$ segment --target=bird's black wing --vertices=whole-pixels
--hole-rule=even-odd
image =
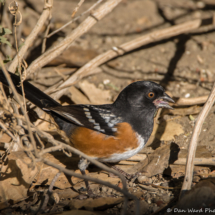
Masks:
[[[79,126],[85,127],[105,134],[108,135],[114,135],[114,134],[117,130],[117,128],[115,127],[117,123],[121,122],[121,118],[120,117],[116,117],[111,111],[111,109],[109,105],[70,105],[66,106],[59,106],[51,108],[52,107],[45,108],[46,111],[49,110],[58,114],[69,121]]]

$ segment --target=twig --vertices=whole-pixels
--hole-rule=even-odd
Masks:
[[[23,140],[25,146],[30,147],[29,143],[29,139],[25,136],[25,132],[23,128],[20,126],[22,126],[22,120],[20,118],[16,117],[17,122],[17,126],[18,124],[21,128],[18,130],[19,135],[20,135],[23,137],[19,139],[21,139],[20,143],[21,145]],[[14,111],[14,113],[18,115],[19,113],[18,108],[16,103],[15,105],[14,101],[12,104],[11,102],[11,105]],[[21,149],[20,145],[19,146]]]
[[[41,208],[39,210],[37,214],[39,215],[40,214],[44,211],[47,205],[49,200],[49,196],[51,195],[54,185],[61,173],[62,172],[58,172],[53,179],[49,186],[47,193],[45,195],[44,200],[41,204]]]
[[[5,67],[1,57],[0,55],[0,64],[4,73],[5,76],[12,91],[15,98],[19,104],[22,112],[24,116],[27,123],[27,126],[29,134],[30,139],[35,151],[35,155],[37,156],[38,155],[36,147],[36,144],[34,139],[33,134],[30,127],[30,122],[27,114],[20,99],[18,94],[13,83],[9,74]]]
[[[85,180],[92,181],[96,183],[104,185],[114,189],[119,192],[124,194],[124,196],[128,199],[134,199],[136,204],[136,213],[134,214],[138,215],[140,214],[139,207],[139,201],[137,197],[131,194],[126,190],[124,188],[122,189],[114,185],[109,182],[103,181],[99,179],[90,177],[90,176],[78,174],[71,170],[69,170],[59,165],[49,161],[50,160],[43,159],[42,162],[57,169],[62,172],[63,172],[68,175],[83,179]]]
[[[185,175],[184,180],[181,191],[180,196],[181,198],[185,193],[185,192],[191,189],[192,180],[194,164],[194,159],[198,141],[198,138],[200,134],[204,121],[208,114],[210,110],[214,103],[215,99],[215,82],[207,101],[204,106],[198,117],[195,125],[190,143],[187,157],[187,161]]]
[[[80,0],[75,9],[74,9],[72,14],[71,17],[72,19],[74,17],[78,10],[84,2],[86,0]]]
[[[52,15],[51,11],[52,7],[50,7],[49,14],[49,18],[48,23],[44,36],[42,44],[42,49],[41,53],[44,53],[46,48],[47,35],[48,35],[50,29],[51,23]],[[51,5],[53,5],[53,0],[51,0]]]
[[[96,160],[90,157],[78,150],[74,148],[73,147],[56,140],[49,134],[45,132],[40,130],[35,127],[35,131],[37,131],[38,135],[42,138],[44,139],[45,138],[47,142],[49,142],[56,146],[62,145],[61,146],[61,148],[64,149],[65,149],[80,156],[85,158],[98,167],[108,172],[113,173],[113,174],[118,176],[121,180],[123,185],[123,191],[128,193],[126,185],[126,181],[123,175],[122,175],[118,172],[110,168]],[[82,175],[80,175],[82,179],[84,179],[88,180],[88,178],[83,178]],[[136,202],[137,206],[138,206],[137,210],[139,210],[138,202]],[[64,172],[63,170],[58,168],[60,171]],[[59,148],[57,147],[56,147],[57,151]],[[53,167],[57,168],[56,166]],[[76,177],[75,174],[74,176]],[[93,178],[89,179],[90,180]],[[101,182],[96,182],[99,183]],[[108,186],[110,185],[105,185]],[[78,175],[79,177],[79,174]]]
[[[178,98],[178,100],[174,98],[174,100],[177,102],[172,106],[185,106],[196,105],[203,104],[207,101],[208,97],[208,94],[207,96],[203,96],[194,98]]]
[[[122,175],[118,172],[110,168],[98,161],[88,156],[82,152],[67,144],[65,144],[59,141],[54,139],[51,135],[43,131],[42,131],[35,127],[35,132],[36,130],[38,134],[41,138],[46,139],[47,142],[51,143],[56,146],[62,145],[62,149],[65,149],[80,156],[85,158],[95,165],[104,170],[108,172],[110,172],[116,175],[122,180],[123,185],[127,190],[126,185],[126,181],[123,175]]]
[[[59,145],[51,147],[41,150],[42,151],[38,154],[42,156],[43,155],[47,153],[54,152],[55,151],[62,150],[63,149],[60,143]]]
[[[54,145],[50,150],[48,148],[43,150],[43,151],[48,152],[56,150],[59,150],[60,148],[65,149],[80,156],[85,158],[95,165],[104,170],[118,176],[122,181],[124,189],[126,189],[127,190],[125,177],[117,171],[114,170],[108,167],[102,163],[94,159],[80,151],[69,145],[54,139],[53,136],[44,131],[39,130],[37,127],[32,124],[31,123],[32,129],[31,127],[32,131],[37,132],[37,133],[41,138]],[[38,156],[44,154],[42,151]]]
[[[85,76],[93,69],[114,58],[121,55],[125,54],[125,53],[140,47],[147,44],[158,41],[188,32],[192,30],[197,29],[202,26],[204,22],[203,21],[205,20],[199,19],[195,19],[197,20],[190,21],[180,24],[164,29],[155,31],[151,33],[142,36],[123,44],[117,47],[114,47],[106,52],[99,55],[90,61],[81,68],[65,82],[58,87],[62,88],[67,85],[72,84],[79,80],[84,76]],[[60,90],[52,95],[53,98],[58,99],[69,89],[65,88],[61,90]],[[211,18],[210,23],[210,24],[214,24],[213,22],[213,18]]]
[[[52,86],[44,91],[45,93],[50,95],[51,94],[59,91],[63,89],[67,89],[75,84],[77,82],[68,83],[68,84],[61,87],[59,87],[63,82],[62,80],[59,84],[58,82],[57,84]],[[98,73],[102,72],[102,69],[99,67],[96,68],[91,70],[88,73],[84,74],[83,74],[82,78],[90,75],[94,75]],[[75,76],[75,77],[80,75],[77,74],[76,76],[76,73],[71,77]],[[79,80],[78,78],[77,80]]]
[[[77,20],[84,15],[90,12],[99,4],[104,0],[98,0],[94,5],[84,12],[77,17],[73,19],[64,25],[60,28],[54,31],[47,36],[47,38],[49,38],[66,27]]]
[[[33,73],[37,70],[41,68],[52,60],[56,57],[58,56],[76,39],[85,33],[94,25],[106,15],[112,11],[121,1],[122,0],[108,0],[102,5],[94,12],[89,16],[70,34],[61,42],[59,44],[52,48],[47,51],[42,55],[34,61],[32,63],[27,70],[27,74],[28,76]]]
[[[10,112],[10,106],[7,98],[5,92],[3,88],[3,84],[1,82],[0,85],[0,89],[5,100],[8,111]]]
[[[21,66],[25,64],[22,63],[23,59],[21,60],[18,53],[19,52],[17,35],[17,26],[19,26],[21,24],[22,20],[22,18],[18,21],[17,22],[17,18],[18,14],[22,17],[21,12],[19,10],[19,6],[17,2],[15,1],[11,3],[15,3],[15,5],[13,6],[9,6],[9,9],[12,15],[14,15],[14,32],[15,46],[17,54],[18,62],[18,70],[20,77],[21,80],[20,80],[22,91],[23,101],[23,105],[26,113],[27,109],[26,108],[25,95],[23,83],[21,70]]]
[[[215,166],[215,158],[194,158],[193,164],[196,165],[202,165],[211,166]],[[186,165],[187,161],[187,158],[180,158],[173,163],[173,164],[178,165]]]
[[[40,17],[36,25],[30,34],[25,41],[24,45],[23,45],[19,51],[19,52],[13,60],[11,64],[10,65],[8,70],[13,73],[15,72],[16,68],[18,65],[18,55],[21,61],[22,60],[26,52],[29,47],[34,41],[36,37],[42,28],[46,20],[48,19],[50,12],[49,13],[51,6],[52,8],[52,0],[44,0],[44,7],[43,12]]]

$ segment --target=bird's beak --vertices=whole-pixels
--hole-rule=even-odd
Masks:
[[[169,96],[165,93],[164,92],[163,96],[160,97],[153,102],[155,104],[156,108],[162,108],[175,109],[171,107],[168,102],[175,103],[175,101]]]

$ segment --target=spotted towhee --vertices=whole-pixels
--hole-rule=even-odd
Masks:
[[[144,146],[148,140],[153,130],[153,120],[155,113],[158,108],[171,108],[167,102],[174,102],[174,100],[165,93],[163,87],[153,82],[147,81],[141,81],[135,82],[129,85],[121,92],[116,100],[113,104],[97,105],[73,105],[63,106],[25,80],[23,83],[26,98],[52,116],[60,129],[64,131],[71,141],[71,144],[76,148],[89,156],[102,162],[117,162],[128,158],[139,152]],[[14,74],[10,74],[18,93],[22,94],[20,83],[20,78]],[[79,163],[79,167],[83,175],[86,169],[89,164],[86,160],[82,159]],[[3,71],[0,70],[0,80],[3,84],[8,85],[8,83],[4,75]]]

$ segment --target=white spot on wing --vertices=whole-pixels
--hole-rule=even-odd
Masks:
[[[100,126],[94,126],[95,129],[100,130],[101,129]]]
[[[89,122],[95,123],[95,120],[93,119],[89,119]]]

